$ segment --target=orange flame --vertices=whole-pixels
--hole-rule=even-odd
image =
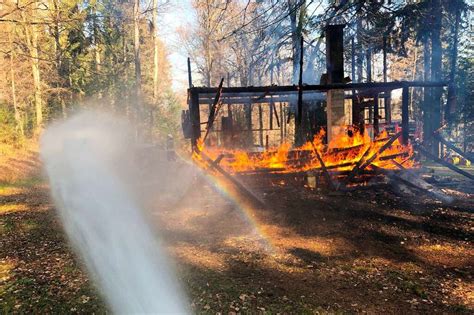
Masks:
[[[275,172],[288,173],[321,169],[321,165],[316,154],[320,154],[325,166],[329,169],[338,171],[351,170],[363,156],[365,161],[377,153],[380,148],[390,139],[388,134],[385,130],[372,140],[367,133],[362,134],[358,133],[351,135],[344,133],[336,137],[328,145],[323,142],[325,134],[323,130],[314,137],[313,141],[309,141],[300,147],[293,149],[289,143],[284,143],[277,147],[269,149],[263,152],[250,152],[243,150],[213,147],[205,147],[203,141],[199,139],[196,150],[193,154],[193,159],[197,162],[202,162],[200,152],[204,153],[213,161],[221,155],[225,156],[219,165],[231,173],[254,171],[265,169]],[[415,166],[413,159],[413,149],[411,144],[403,145],[398,137],[393,144],[377,156],[371,164],[383,169],[398,169],[396,163],[402,164],[404,168],[411,168]]]

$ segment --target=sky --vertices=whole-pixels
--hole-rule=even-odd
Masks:
[[[194,10],[191,4],[191,0],[171,0],[168,6],[160,16],[160,28],[158,31],[161,38],[165,43],[169,52],[169,60],[171,64],[172,86],[174,91],[181,91],[188,88],[187,75],[187,56],[181,44],[177,33],[177,29],[188,26],[193,24],[195,20]]]
[[[194,9],[192,6],[192,0],[169,0],[169,4],[164,9],[160,15],[159,29],[158,31],[161,38],[167,46],[169,53],[169,60],[171,64],[172,85],[173,91],[180,92],[188,88],[187,67],[187,55],[180,42],[177,32],[178,29],[184,27],[184,28],[194,24],[196,19]],[[314,13],[320,13],[325,9],[318,3],[308,5],[308,11]],[[193,64],[190,65],[193,69]]]

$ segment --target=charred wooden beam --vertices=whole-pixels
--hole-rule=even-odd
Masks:
[[[290,96],[276,96],[263,98],[245,97],[231,97],[221,96],[223,97],[221,101],[223,104],[227,104],[238,105],[244,106],[248,104],[266,104],[270,105],[272,101],[275,102],[282,102],[286,103],[293,102],[297,101],[297,96],[288,95]],[[204,105],[207,104],[212,104],[213,99],[209,98],[200,98],[200,104]],[[312,100],[325,100],[325,96],[318,96],[310,98]]]
[[[337,25],[330,25],[326,26],[325,30],[326,44],[326,66],[327,70],[328,82],[333,83],[338,83],[343,82],[344,76],[344,56],[343,52],[344,48],[343,41],[343,29],[346,25],[341,24]]]
[[[369,153],[372,147],[372,145],[365,150],[365,151],[361,157],[355,164],[354,168],[351,171],[347,178],[347,182],[350,182],[359,172],[360,167]],[[338,190],[340,188],[340,184],[338,188],[337,186]]]
[[[269,128],[272,129],[273,129],[273,125],[274,109],[274,103],[272,98],[270,98],[270,106],[269,123]]]
[[[321,168],[325,177],[328,182],[329,186],[334,189],[335,187],[331,177],[329,173],[328,174],[328,169],[327,169],[323,159],[322,158],[313,142],[311,142],[313,149],[314,152],[321,166]]]
[[[393,155],[382,156],[378,159],[381,161],[383,161],[392,160],[398,157],[405,157],[409,155],[407,152],[400,152],[402,153],[391,154]]]
[[[445,145],[450,149],[457,153],[464,158],[468,160],[472,163],[474,163],[474,157],[464,152],[449,141],[442,137],[439,133],[436,133],[432,136],[436,139]]]
[[[378,93],[380,99],[387,98],[390,96],[381,89],[368,89],[363,92],[359,93],[352,94],[348,94],[343,97],[346,99],[351,99],[354,97],[361,98],[368,98],[373,97],[374,94]]]
[[[402,134],[403,132],[402,139],[402,143],[406,145],[407,143],[408,145],[409,137],[409,89],[408,85],[403,87],[402,96]]]
[[[193,84],[192,83],[192,79],[191,64],[190,57],[188,57],[187,60],[188,79],[188,82],[189,88],[192,88]]]
[[[189,101],[189,111],[191,126],[191,143],[193,151],[197,151],[197,142],[200,137],[201,133],[201,129],[199,105],[199,94],[193,89],[188,90],[190,94]]]
[[[291,171],[291,168],[258,168],[258,169],[242,171],[236,172],[236,174],[243,174],[241,175],[250,174],[273,173],[290,173],[294,174],[303,173],[306,171]],[[335,169],[353,166],[355,165],[355,162],[347,162],[338,164],[330,165],[326,165],[326,168],[328,172]],[[317,167],[309,169],[309,171],[322,171],[322,167]],[[351,172],[349,171],[342,171],[345,172]]]
[[[396,160],[392,159],[391,162],[397,167],[402,170],[406,169],[402,164],[397,162]]]
[[[365,162],[360,166],[359,170],[362,170],[371,164],[379,156],[387,149],[401,136],[402,132],[399,132],[391,137],[385,144],[381,147]]]
[[[217,115],[220,107],[219,104],[223,86],[224,78],[222,78],[220,82],[219,87],[215,96],[212,106],[211,106],[209,115],[206,128],[206,132],[203,139],[203,143],[205,141],[213,125],[215,118]]]
[[[361,144],[357,145],[348,147],[336,148],[331,148],[327,150],[327,154],[335,154],[344,152],[353,150],[357,150],[363,147],[364,145],[365,144]]]
[[[354,89],[359,90],[374,88],[379,88],[383,90],[388,90],[399,89],[405,87],[444,87],[449,85],[446,81],[395,81],[393,82],[348,83],[339,83],[319,85],[303,85],[303,91],[326,91],[335,89],[350,90]],[[260,86],[238,87],[231,87],[223,88],[223,93],[232,93],[249,92],[253,93],[278,92],[298,92],[298,86],[294,85],[289,86]],[[192,87],[198,93],[217,93],[217,88],[215,87]]]
[[[277,124],[277,127],[280,128],[280,121],[277,111],[276,106],[274,101],[273,103],[272,101],[271,106],[273,106],[274,109],[273,112],[274,113]],[[281,103],[280,106],[281,108]]]
[[[374,96],[374,102],[373,117],[373,121],[374,135],[377,136],[378,136],[379,132],[379,98],[377,92]]]
[[[372,167],[377,171],[388,176],[388,177],[396,182],[401,183],[407,186],[415,189],[422,192],[430,195],[445,202],[449,203],[453,201],[453,198],[444,194],[441,190],[436,187],[431,185],[421,178],[412,172],[404,172],[396,173],[395,171],[383,169],[373,165]]]
[[[212,161],[212,162],[209,166],[210,168],[214,168],[215,165],[219,165],[219,164],[221,161],[225,156],[224,154],[220,154],[216,159]]]
[[[298,91],[297,89],[289,91],[275,91],[253,92],[227,92],[223,91],[222,97],[229,98],[250,98],[256,102],[262,99],[268,99],[272,97],[277,97],[281,96],[290,97],[294,97],[294,101],[297,99]],[[318,99],[325,99],[324,91],[319,91],[303,90],[303,95],[305,98]],[[200,93],[200,100],[213,99],[216,94],[211,92],[205,93]],[[272,85],[273,89],[274,88],[279,86]],[[229,86],[225,89],[229,88]]]
[[[365,162],[365,159],[368,155],[372,147],[373,146],[369,146],[366,150],[353,169],[347,178],[347,182],[349,182],[361,171],[362,171],[369,165],[382,153],[389,147],[393,144],[393,142],[401,136],[401,131],[393,136],[375,153],[368,159]]]
[[[420,145],[416,145],[415,147],[417,150],[428,158],[452,170],[457,173],[462,175],[470,179],[470,180],[474,180],[474,175],[471,174],[439,158]]]
[[[259,198],[256,196],[241,183],[230,174],[226,171],[217,163],[210,158],[205,154],[202,151],[200,154],[202,158],[208,165],[210,167],[214,169],[219,173],[222,175],[250,200],[256,203],[261,206],[265,206],[264,202]]]

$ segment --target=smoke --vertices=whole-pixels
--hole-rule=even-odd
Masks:
[[[132,128],[124,121],[100,112],[88,112],[79,114],[69,120],[52,126],[46,130],[41,141],[41,154],[50,182],[53,197],[70,241],[83,260],[113,312],[129,314],[146,313],[187,313],[187,302],[181,290],[173,270],[145,215],[140,208],[135,187],[140,175],[137,170]],[[160,174],[156,173],[155,177],[158,181]]]

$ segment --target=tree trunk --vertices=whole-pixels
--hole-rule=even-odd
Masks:
[[[292,44],[293,68],[292,83],[297,85],[299,76],[300,43],[300,39],[302,35],[303,24],[302,18],[304,13],[302,9],[305,5],[305,1],[300,1],[296,2],[295,0],[288,0],[288,7],[290,20],[291,34]],[[298,10],[300,18],[298,22]],[[300,6],[300,11],[299,11],[297,6]]]
[[[418,46],[415,46],[414,49],[414,55],[412,71],[412,81],[415,81],[416,77],[417,68],[418,54]],[[410,98],[410,105],[409,107],[410,113],[414,113],[415,112],[414,107],[414,103],[415,89],[411,89]]]
[[[58,0],[53,0],[52,5],[54,9],[54,16],[53,33],[55,41],[54,47],[56,72],[57,72],[58,78],[56,85],[57,90],[56,95],[57,95],[57,99],[61,106],[62,114],[63,118],[67,117],[66,109],[66,105],[63,99],[62,94],[62,87],[65,87],[64,81],[63,81],[66,76],[69,77],[65,72],[63,68],[62,59],[62,50],[60,40],[60,10]]]
[[[445,110],[445,119],[448,123],[452,123],[452,115],[455,111],[456,107],[456,84],[455,80],[456,76],[456,72],[458,51],[459,29],[460,19],[461,12],[459,7],[456,5],[455,17],[455,21],[453,33],[453,37],[452,41],[450,66],[449,83],[448,98]]]
[[[24,11],[21,11],[26,40],[27,48],[29,52],[30,56],[32,73],[33,78],[34,92],[34,98],[36,118],[36,128],[38,129],[42,127],[43,121],[43,108],[42,95],[41,78],[39,62],[38,39],[37,26],[34,24],[28,24],[25,13]],[[36,1],[32,7],[31,14],[34,18],[37,7]]]
[[[456,12],[453,39],[451,53],[451,60],[450,83],[454,83],[455,78],[456,74],[456,67],[457,63],[458,47],[459,33],[460,15],[461,13],[459,7],[456,7]]]
[[[357,80],[353,77],[354,82],[358,82],[359,83],[363,82],[363,59],[364,55],[362,41],[362,35],[363,29],[361,17],[360,16],[357,20],[357,28],[356,39],[357,37],[356,53],[357,59],[356,57],[357,69]]]
[[[10,59],[9,57],[10,65],[11,86],[12,100],[12,101],[14,109],[14,116],[17,127],[16,126],[17,131],[19,131],[21,136],[24,136],[24,132],[23,125],[17,102],[16,95],[15,73],[14,72],[14,49],[13,42],[11,37],[11,33],[9,31],[8,38],[9,36],[10,52]]]
[[[442,21],[441,2],[440,0],[433,0],[432,12],[433,24],[431,35],[432,50],[431,71],[431,81],[439,81],[443,79],[442,72],[442,57],[441,34]],[[438,88],[434,88],[432,92],[432,99],[433,101],[430,108],[432,112],[431,119],[431,134],[441,126],[441,105],[442,89]],[[435,140],[431,146],[432,152],[435,156],[439,156],[439,143]]]
[[[133,16],[134,26],[134,53],[135,75],[135,97],[136,109],[135,107],[136,114],[135,112],[137,122],[140,121],[142,108],[141,107],[141,73],[140,50],[140,43],[139,16],[140,12],[139,11],[139,0],[134,0]]]
[[[212,47],[211,42],[211,35],[212,23],[211,0],[206,0],[206,11],[205,40],[205,47],[206,59],[206,74],[207,86],[211,88],[213,76],[212,70],[213,68],[213,61],[214,63],[213,56],[211,50]]]
[[[423,135],[424,141],[430,137],[431,123],[431,114],[430,109],[431,103],[430,98],[431,92],[430,88],[425,87],[423,90]],[[424,81],[429,81],[431,76],[430,74],[431,70],[431,56],[429,40],[428,38],[425,38],[423,44],[423,61],[424,69],[423,73],[424,77]]]
[[[152,17],[153,31],[152,35],[154,48],[153,49],[153,57],[154,55],[153,64],[153,99],[154,103],[156,103],[158,98],[158,77],[159,63],[158,65],[159,57],[158,44],[159,44],[158,40],[157,31],[158,26],[157,21],[157,13],[158,15],[157,6],[157,0],[153,0],[153,12]]]

